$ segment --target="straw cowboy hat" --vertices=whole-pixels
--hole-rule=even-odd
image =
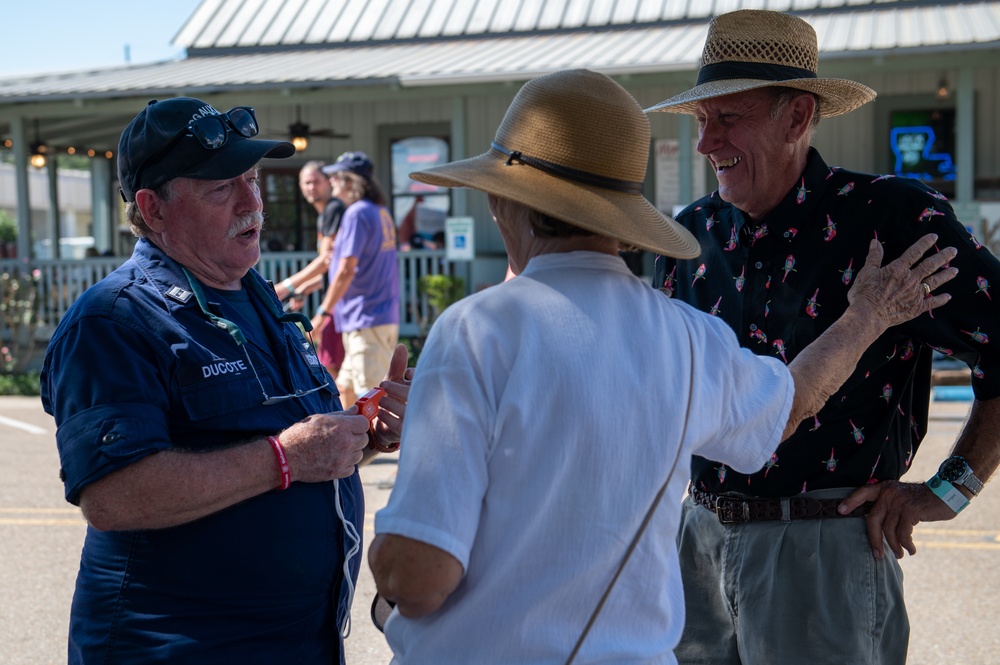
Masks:
[[[521,88],[507,111],[488,153],[409,174],[414,180],[444,187],[468,187],[521,203],[553,217],[604,236],[657,253],[680,258],[694,258],[701,250],[693,235],[660,212],[642,196],[650,141],[649,122],[638,103],[626,90],[606,76],[586,70],[566,70],[533,79]]]
[[[788,87],[814,93],[820,97],[819,117],[831,117],[847,113],[876,98],[876,93],[868,87],[853,81],[842,79],[818,78],[818,48],[815,30],[804,20],[784,13],[764,10],[741,10],[718,16],[711,22],[703,52],[696,87],[648,108],[645,112],[660,111],[692,114],[698,101],[768,86]]]

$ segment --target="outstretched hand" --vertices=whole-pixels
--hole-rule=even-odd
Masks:
[[[863,308],[866,314],[884,323],[885,328],[905,322],[948,302],[952,297],[946,293],[934,295],[935,290],[958,275],[958,269],[947,264],[957,255],[957,248],[947,247],[921,260],[925,253],[933,247],[937,239],[937,234],[927,234],[919,239],[899,257],[885,266],[881,265],[884,255],[883,249],[878,240],[872,240],[864,266],[859,272],[854,284],[848,293],[848,300],[852,306]]]

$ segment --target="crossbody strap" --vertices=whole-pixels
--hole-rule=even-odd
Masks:
[[[648,526],[667,488],[677,466],[686,436],[687,424],[688,420],[687,416],[691,411],[691,401],[693,392],[694,366],[694,350],[689,330],[689,343],[690,373],[688,385],[693,389],[689,391],[681,437],[674,460],[666,479],[654,498],[626,551],[620,564],[589,619],[567,660],[565,665],[571,665],[578,654],[586,638],[596,621],[612,590]]]

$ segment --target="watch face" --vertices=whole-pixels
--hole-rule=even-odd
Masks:
[[[951,457],[943,462],[939,469],[938,474],[941,478],[950,482],[956,481],[966,473],[968,466],[964,459],[960,457]]]

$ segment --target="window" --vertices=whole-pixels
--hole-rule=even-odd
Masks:
[[[391,170],[391,182],[390,207],[398,228],[398,238],[401,248],[443,247],[444,239],[445,218],[450,214],[451,200],[449,189],[418,182],[409,178],[410,173],[446,163],[450,160],[450,147],[446,137],[431,135],[415,135],[402,138],[390,138]]]
[[[261,239],[261,250],[266,251],[307,251],[316,249],[316,213],[305,201],[301,195],[298,184],[298,171],[289,169],[269,169],[261,173],[261,191],[265,221]]]

